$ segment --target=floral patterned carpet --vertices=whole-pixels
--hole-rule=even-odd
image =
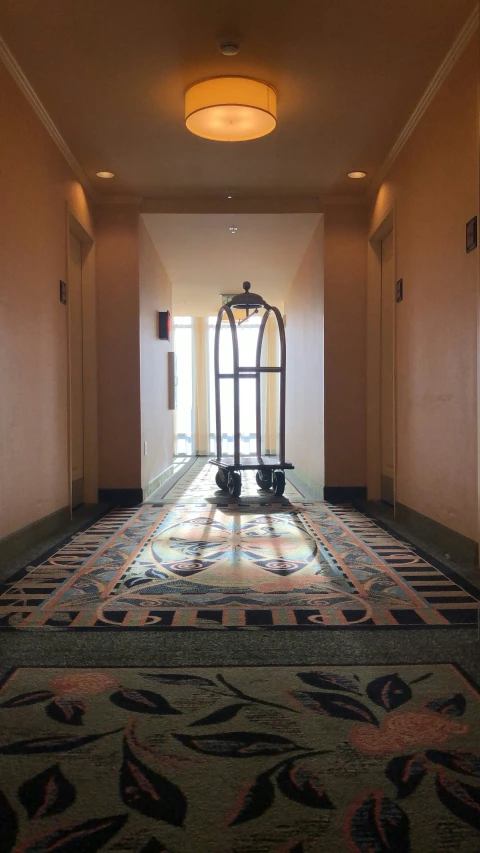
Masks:
[[[351,507],[297,501],[286,506],[219,506],[201,502],[171,505],[144,504],[136,508],[116,510],[23,570],[0,588],[0,627],[7,629],[58,629],[81,630],[114,629],[227,629],[363,628],[382,626],[398,629],[416,626],[477,626],[479,592],[444,568],[428,561],[407,543],[398,540],[367,517]]]
[[[436,664],[396,667],[292,667],[60,669],[22,668],[3,673],[0,683],[0,843],[1,853],[92,853],[97,850],[144,853],[312,853],[328,850],[367,853],[448,853],[469,853],[480,849],[480,695],[455,666]]]

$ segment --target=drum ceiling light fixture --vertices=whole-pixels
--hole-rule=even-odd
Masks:
[[[247,141],[265,136],[274,130],[276,125],[276,107],[277,95],[273,87],[268,84],[251,78],[236,76],[225,76],[207,79],[193,84],[185,92],[185,119],[187,129],[194,134],[207,139],[225,142]]]

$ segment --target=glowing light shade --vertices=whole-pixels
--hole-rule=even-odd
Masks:
[[[196,135],[212,140],[228,142],[247,141],[267,135],[276,128],[276,92],[271,85],[249,78],[232,76],[211,78],[194,84],[188,88],[185,94],[185,119],[187,128]]]
[[[353,179],[361,179],[365,177],[366,177],[366,172],[362,171],[352,171],[348,173],[348,177],[352,178]]]

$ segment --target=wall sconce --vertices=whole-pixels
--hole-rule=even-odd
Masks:
[[[158,335],[159,339],[164,340],[170,341],[171,327],[170,311],[166,311],[164,312],[158,312]]]

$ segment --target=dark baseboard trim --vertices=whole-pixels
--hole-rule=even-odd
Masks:
[[[333,503],[341,503],[350,502],[356,500],[365,500],[367,496],[367,491],[366,487],[353,486],[349,487],[323,486],[324,500]]]
[[[142,503],[143,499],[143,488],[125,488],[123,489],[99,489],[98,494],[98,499],[99,503],[104,503],[113,504],[116,506],[135,506]]]
[[[383,475],[381,477],[381,494],[382,500],[391,506],[395,505],[394,504],[394,479]]]
[[[424,539],[432,540],[446,553],[455,560],[472,564],[478,564],[478,545],[476,541],[456,532],[436,521],[398,502],[395,505],[395,519]]]
[[[70,522],[71,518],[70,506],[66,506],[42,518],[37,520],[0,540],[0,560],[10,559],[34,545],[41,539],[47,538]]]

